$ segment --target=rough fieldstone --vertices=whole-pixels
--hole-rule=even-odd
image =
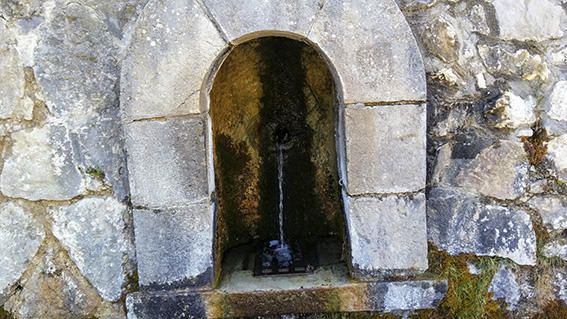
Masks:
[[[549,71],[543,57],[537,54],[532,54],[525,49],[518,50],[514,47],[506,44],[488,45],[483,44],[478,46],[478,52],[488,72],[495,76],[502,76],[521,79],[529,81],[538,79],[544,81],[549,77]]]
[[[183,115],[200,112],[200,101],[201,89],[208,73],[226,45],[215,25],[209,19],[199,1],[173,0],[171,1],[151,1],[144,9],[132,38],[128,53],[122,65],[121,96],[124,118],[128,120],[176,115]]]
[[[77,265],[79,269],[98,291],[103,298],[110,301],[116,301],[120,298],[125,277],[122,265],[128,249],[124,231],[125,227],[124,219],[127,208],[116,200],[111,198],[86,198],[71,205],[52,210],[51,214],[53,221],[53,233],[63,244],[69,252],[70,257]]]
[[[565,261],[567,261],[567,242],[564,240],[558,240],[548,243],[544,246],[543,251],[544,256],[551,258],[552,257],[557,257]]]
[[[403,15],[394,0],[375,1],[371,0],[356,0],[352,1],[328,0],[323,7],[313,25],[308,38],[321,48],[337,71],[343,88],[343,96],[346,103],[406,101],[424,101],[426,97],[426,89],[425,72],[420,52],[412,32]]]
[[[345,116],[347,173],[348,177],[348,192],[352,195],[375,193],[390,193],[416,191],[425,188],[426,168],[426,110],[425,105],[399,105],[368,107],[358,104],[346,108]]]
[[[524,127],[531,127],[536,120],[536,118],[534,110],[536,106],[536,101],[534,97],[530,96],[524,99],[513,92],[505,92],[496,102],[494,107],[487,112],[487,115],[496,128],[513,129]]]
[[[170,210],[153,211],[149,210],[134,210],[134,224],[139,277],[139,283],[143,288],[152,289],[158,289],[184,287],[207,286],[211,284],[213,261],[213,217],[208,204],[197,204],[187,207]]]
[[[562,121],[567,121],[567,81],[560,81],[555,84],[549,98],[548,104],[548,109],[547,113],[549,117],[555,120]]]
[[[118,53],[118,49],[104,22],[93,9],[75,2],[64,5],[55,6],[50,20],[42,26],[41,33],[42,40],[38,44],[34,57],[36,64],[35,73],[46,103],[51,113],[56,117],[61,118],[75,126],[81,126],[89,122],[91,114],[104,105],[116,103],[116,94],[114,88],[119,77],[117,62],[115,57]]]
[[[434,188],[429,192],[427,205],[428,229],[429,239],[437,246],[453,255],[464,253],[470,253],[486,256],[497,256],[511,259],[520,265],[534,265],[536,261],[536,238],[529,215],[524,211],[496,205],[482,204],[479,198],[466,195],[450,189]]]
[[[33,101],[24,96],[25,82],[24,69],[20,58],[18,52],[15,47],[16,43],[14,36],[6,26],[3,20],[0,18],[0,119],[18,118],[29,120],[32,118],[33,106]]]
[[[263,35],[272,35],[286,32],[299,36],[306,37],[318,13],[326,2],[322,0],[312,1],[265,1],[259,0],[237,1],[215,0],[204,0],[205,6],[210,10],[213,17],[230,41],[237,42],[242,42],[254,36],[258,36],[258,32]]]
[[[426,26],[420,37],[427,51],[447,63],[454,62],[459,59],[459,51],[461,43],[454,25],[454,20],[448,15],[441,15]]]
[[[518,142],[514,142],[505,140],[501,140],[500,142],[485,149],[481,152],[456,176],[455,183],[468,191],[501,199],[515,199],[519,197],[526,191],[528,179],[528,174],[529,164],[522,144]]]
[[[557,297],[565,304],[567,304],[567,269],[566,269],[562,271],[557,271],[555,274],[554,286],[555,286]]]
[[[62,126],[46,125],[41,127],[19,131],[11,135],[12,146],[4,149],[5,162],[0,178],[0,190],[6,196],[36,200],[64,200],[72,198],[85,192],[85,184],[79,171],[73,163],[73,151],[71,143],[68,138],[66,128]]]
[[[402,197],[394,195],[382,198],[363,197],[351,198],[349,202],[349,211],[347,215],[347,224],[349,228],[352,262],[357,276],[364,277],[370,277],[381,273],[396,272],[418,272],[427,269],[427,230],[425,210],[425,196],[421,192],[411,197]]]
[[[4,304],[4,308],[14,313],[15,317],[23,319],[52,318],[60,318],[64,319],[94,317],[94,313],[97,309],[100,297],[84,278],[76,277],[71,270],[74,266],[71,261],[66,258],[64,252],[55,248],[50,244],[45,254],[30,272],[29,278],[22,283],[22,289]]]
[[[133,122],[125,127],[128,152],[128,166],[131,191],[131,200],[134,205],[153,208],[163,208],[181,206],[202,201],[208,197],[207,168],[204,131],[203,122],[198,118],[190,119],[173,119],[165,121],[147,121]]]
[[[0,13],[4,13],[7,17],[22,18],[28,18],[34,15],[38,15],[42,13],[41,3],[46,1],[44,0],[4,0],[0,2]]]
[[[44,238],[45,234],[42,226],[34,220],[31,214],[23,208],[12,202],[5,202],[0,205],[0,304],[7,295],[9,287],[18,280],[27,267],[29,262],[36,253]]]
[[[447,282],[423,281],[420,282],[393,282],[387,283],[387,291],[384,297],[384,309],[386,312],[397,311],[406,311],[435,308],[444,297],[447,290]]]
[[[536,209],[542,218],[544,224],[549,231],[559,231],[567,229],[567,202],[559,196],[548,195],[550,196],[541,195],[543,196],[534,197],[527,202],[532,208]]]
[[[500,37],[507,40],[530,40],[541,41],[553,38],[559,38],[563,36],[563,32],[561,23],[565,16],[563,9],[549,0],[495,0],[493,2],[500,31]]]
[[[497,300],[500,299],[505,301],[507,305],[508,310],[513,310],[517,306],[521,296],[520,287],[516,279],[515,275],[509,268],[502,264],[499,269],[494,276],[490,284],[489,288],[489,292],[491,292],[493,300]]]
[[[54,122],[63,124],[74,152],[72,157],[76,166],[81,168],[83,172],[93,168],[103,170],[106,182],[111,185],[116,196],[122,200],[128,195],[127,177],[125,173],[125,158],[117,90],[120,68],[118,61],[119,45],[117,40],[110,31],[102,14],[90,7],[76,2],[51,5],[46,20],[39,28],[38,35],[40,39],[34,52],[34,70],[42,97]]]
[[[560,178],[567,181],[567,133],[553,139],[548,143],[547,148],[548,152],[548,156],[553,162],[558,174]]]

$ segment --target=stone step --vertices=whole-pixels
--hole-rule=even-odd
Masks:
[[[218,289],[197,291],[193,290],[182,290],[147,292],[139,292],[128,294],[127,301],[128,319],[202,318],[252,317],[291,314],[362,312],[400,312],[435,308],[445,296],[447,289],[447,281],[422,280],[422,281],[374,282],[358,282],[329,286],[323,286],[299,289],[257,291],[229,291]]]

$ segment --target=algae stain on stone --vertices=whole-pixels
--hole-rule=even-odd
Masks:
[[[337,119],[335,86],[330,72],[325,62],[317,52],[305,43],[285,38],[269,37],[250,41],[236,47],[229,55],[217,73],[211,92],[211,113],[213,133],[215,177],[218,199],[216,254],[217,270],[224,251],[234,246],[277,238],[277,210],[278,190],[274,135],[277,128],[289,131],[291,142],[285,153],[284,183],[285,219],[284,228],[288,238],[309,245],[321,237],[343,235],[342,207],[340,202],[336,156],[335,127]]]

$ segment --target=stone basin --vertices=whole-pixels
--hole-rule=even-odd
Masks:
[[[226,274],[217,289],[197,290],[143,291],[129,294],[127,298],[128,318],[144,319],[177,318],[221,318],[271,316],[289,314],[302,314],[356,312],[405,312],[414,310],[435,308],[443,298],[447,290],[447,282],[442,280],[392,281],[354,281],[348,277],[346,267],[341,264],[320,267],[311,274],[300,274],[254,277],[251,271],[234,271]]]

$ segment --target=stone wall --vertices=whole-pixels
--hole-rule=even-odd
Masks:
[[[464,311],[506,312],[509,317],[530,317],[545,311],[548,317],[565,309],[567,302],[567,69],[567,2],[560,0],[397,0],[421,47],[427,73],[428,149],[427,211],[430,246],[429,261],[431,275],[449,279],[449,292],[437,312],[451,317],[464,316]],[[147,1],[141,0],[18,0],[0,0],[0,139],[2,168],[0,177],[0,318],[125,318],[124,295],[137,289],[137,263],[134,251],[132,213],[119,100],[121,64],[135,24]],[[472,291],[461,278],[480,284]],[[470,306],[472,299],[485,302],[476,308]]]

